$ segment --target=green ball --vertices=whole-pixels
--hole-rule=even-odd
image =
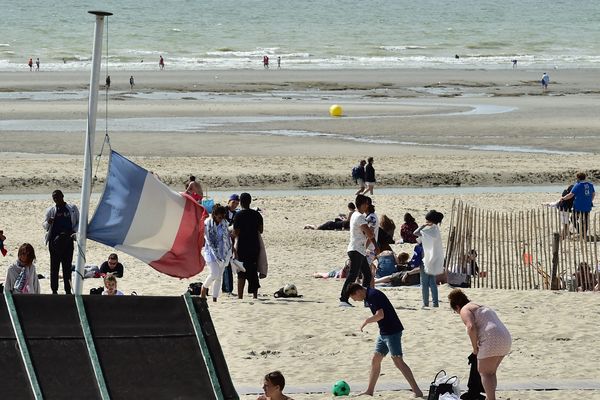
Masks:
[[[332,390],[332,394],[335,396],[345,396],[349,395],[350,391],[350,387],[348,383],[347,382],[343,380],[339,380],[333,385]]]

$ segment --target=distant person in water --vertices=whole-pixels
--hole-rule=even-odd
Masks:
[[[159,68],[160,70],[164,70],[165,66],[164,59],[161,54],[159,57]]]
[[[269,67],[269,57],[266,55],[264,55],[263,58],[263,65],[265,69],[268,69]]]
[[[28,62],[28,65],[30,69],[30,71],[33,71],[33,61],[31,57]]]
[[[36,67],[36,71],[39,71],[40,63],[40,62],[39,58],[36,58],[36,63],[35,61]]]
[[[548,87],[549,81],[550,80],[549,75],[545,72],[544,72],[541,79],[541,85],[544,91],[546,91]]]
[[[106,89],[109,89],[111,84],[111,80],[109,75],[107,75],[106,80]]]
[[[281,67],[281,56],[278,56],[277,59],[277,68],[280,69]]]
[[[513,69],[517,68],[518,59],[517,61],[517,59],[513,59],[512,62],[512,67]]]
[[[133,89],[135,85],[134,77],[132,76],[130,76],[129,82],[130,86],[130,90],[134,90]]]
[[[455,54],[455,59],[459,59],[460,58],[458,54]]]

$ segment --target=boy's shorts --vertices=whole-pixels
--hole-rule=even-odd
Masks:
[[[402,331],[398,332],[398,333],[390,335],[379,335],[376,342],[375,347],[375,352],[385,356],[390,353],[392,357],[400,357],[403,355],[401,341]]]

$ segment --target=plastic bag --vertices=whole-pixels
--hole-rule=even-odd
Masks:
[[[460,397],[457,395],[453,393],[445,393],[439,397],[439,400],[460,400]]]
[[[444,272],[444,250],[440,231],[438,225],[432,225],[421,230],[421,236],[424,253],[423,261],[425,274],[437,276]]]

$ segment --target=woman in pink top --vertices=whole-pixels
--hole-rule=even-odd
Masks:
[[[473,354],[477,354],[478,364],[478,368],[488,400],[496,400],[495,394],[497,383],[496,372],[503,358],[510,352],[512,339],[508,330],[493,310],[487,307],[471,303],[463,291],[459,289],[453,289],[448,296],[451,308],[460,315],[464,323],[473,348]]]

